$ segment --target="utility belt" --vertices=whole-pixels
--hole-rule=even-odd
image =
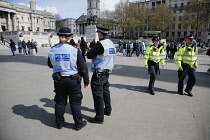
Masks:
[[[159,64],[159,62],[155,62],[151,60],[148,60],[148,65],[151,64],[155,65]]]
[[[181,62],[181,64],[182,68],[186,68],[187,69],[193,67],[188,64]]]
[[[106,69],[102,72],[96,72],[98,71],[93,72],[95,73],[97,78],[100,78],[102,76],[109,76],[109,71],[110,70]]]
[[[80,75],[78,74],[67,76],[61,76],[60,72],[57,72],[53,73],[52,77],[55,82],[58,82],[62,79],[70,78],[72,80],[77,80],[78,83],[81,83],[81,79],[82,79]]]

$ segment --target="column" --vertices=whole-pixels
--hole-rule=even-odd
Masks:
[[[81,29],[81,24],[79,24],[79,34],[81,35],[82,34]]]
[[[40,32],[43,32],[43,25],[44,27],[43,22],[43,18],[40,18],[40,25],[41,29],[40,27]]]
[[[1,16],[0,19],[0,32],[2,32],[1,20]]]
[[[84,23],[82,26],[83,26],[83,33],[82,34],[84,35],[85,30],[84,26],[85,27]]]
[[[11,31],[11,20],[10,13],[8,13],[8,31]]]
[[[14,26],[14,31],[17,31],[17,27],[16,14],[14,14],[13,17],[13,26],[14,24],[13,28]]]
[[[35,31],[34,23],[35,17],[34,19],[33,15],[31,15],[31,29],[34,33]]]

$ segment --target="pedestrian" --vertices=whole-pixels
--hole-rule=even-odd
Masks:
[[[32,43],[31,41],[31,54],[34,55],[36,54],[36,50],[35,47],[36,49],[36,44],[34,40]]]
[[[112,109],[111,104],[111,100],[109,86],[110,86],[109,81],[109,76],[112,71],[114,67],[115,62],[116,50],[114,43],[109,39],[108,39],[107,35],[110,29],[104,26],[97,26],[97,29],[99,40],[94,48],[89,50],[87,53],[87,58],[89,59],[93,59],[92,64],[91,70],[93,73],[91,82],[91,86],[94,102],[94,106],[96,113],[95,117],[90,119],[89,122],[94,123],[99,123],[99,124],[103,123],[104,119],[104,115],[110,116],[111,114]]]
[[[132,42],[128,41],[127,46],[127,56],[130,57],[131,57],[131,52],[130,51],[131,47],[131,43]]]
[[[139,53],[141,57],[144,56],[144,51],[143,42],[139,42],[138,47]]]
[[[123,47],[122,51],[123,49],[123,56],[126,56],[128,54],[126,52],[127,44],[124,40],[123,44],[122,48]]]
[[[38,51],[38,45],[36,40],[35,42],[35,52],[37,55]]]
[[[84,39],[84,37],[81,37],[80,49],[82,50],[82,55],[85,62],[86,62],[85,53],[86,55],[87,48],[87,44]]]
[[[77,47],[77,46],[73,38],[70,40],[70,45],[75,46],[73,47]]]
[[[77,43],[77,45],[80,49],[81,40],[79,39]]]
[[[1,35],[2,46],[3,45],[5,45],[5,41],[3,35]]]
[[[30,55],[31,49],[31,43],[29,39],[27,43],[26,42],[27,49],[26,50],[29,55]]]
[[[165,62],[165,52],[163,44],[159,43],[160,39],[159,37],[153,37],[152,41],[153,43],[152,45],[148,46],[146,52],[144,56],[144,64],[146,68],[147,68],[150,75],[150,79],[148,89],[151,95],[155,95],[154,89],[154,85],[155,81],[157,75],[160,74],[159,63],[159,61],[162,65],[162,68],[164,68]]]
[[[22,43],[23,53],[27,55],[26,43],[24,39],[23,39]]]
[[[19,54],[23,53],[22,52],[22,43],[20,39],[18,42],[18,46]]]
[[[138,57],[139,55],[137,50],[138,48],[138,40],[135,40],[137,41],[133,43],[133,51],[131,53],[131,57],[133,53],[136,52],[136,56]]]
[[[175,40],[171,45],[170,47],[171,57],[170,57],[172,61],[174,58],[175,54],[177,51],[177,44]]]
[[[95,39],[93,39],[93,40],[90,44],[90,49],[94,48],[96,44]]]
[[[170,44],[167,44],[166,49],[166,59],[170,58]]]
[[[185,38],[186,44],[184,45],[180,48],[176,58],[176,63],[179,69],[178,70],[178,76],[179,80],[178,85],[178,92],[180,95],[184,95],[183,91],[184,85],[184,80],[187,74],[189,78],[187,84],[187,85],[185,89],[185,92],[189,94],[187,95],[193,97],[192,90],[194,85],[195,85],[196,80],[195,73],[196,68],[197,70],[198,64],[197,60],[198,48],[193,43],[194,38],[192,37],[194,36],[190,35],[186,37]]]
[[[56,102],[55,107],[55,113],[57,128],[61,130],[64,124],[64,118],[65,108],[67,104],[67,100],[69,97],[69,101],[71,108],[73,118],[75,122],[75,128],[78,132],[82,128],[86,126],[87,122],[83,120],[83,118],[81,112],[81,102],[83,97],[81,89],[81,77],[83,77],[84,83],[84,88],[87,88],[89,85],[89,81],[88,70],[83,58],[79,50],[75,47],[69,44],[68,42],[73,34],[71,34],[71,30],[66,27],[62,27],[57,34],[59,37],[60,43],[53,47],[50,52],[48,56],[48,66],[53,69],[53,76],[55,91],[56,94],[54,100]]]
[[[123,45],[123,42],[120,40],[118,44],[118,47],[117,52],[120,53]]]
[[[10,46],[12,54],[12,56],[15,56],[16,46],[15,47],[15,43],[11,38],[10,41]]]
[[[210,48],[206,51],[206,56],[207,54],[210,58]],[[207,71],[208,74],[210,74],[210,67]]]

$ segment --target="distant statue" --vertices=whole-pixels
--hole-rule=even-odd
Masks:
[[[92,14],[87,20],[88,24],[90,25],[94,23],[95,23],[98,18],[98,16],[96,15],[93,16]]]

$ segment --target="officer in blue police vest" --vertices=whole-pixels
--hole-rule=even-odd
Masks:
[[[59,36],[60,42],[60,43],[53,47],[50,52],[48,56],[48,66],[53,69],[53,76],[55,91],[56,94],[54,100],[56,102],[55,107],[55,114],[57,127],[58,129],[62,129],[64,122],[64,115],[68,97],[69,97],[69,104],[70,102],[73,118],[75,122],[75,128],[77,131],[86,126],[87,122],[83,120],[83,118],[81,112],[81,103],[83,96],[81,90],[81,77],[83,77],[84,83],[84,88],[87,88],[89,85],[89,81],[88,70],[83,58],[79,50],[73,46],[68,43],[69,40],[72,35],[70,29],[66,27],[62,27],[57,34]]]
[[[96,112],[96,116],[95,117],[90,119],[89,122],[102,124],[104,120],[104,115],[110,116],[112,111],[110,93],[109,87],[110,85],[108,79],[109,79],[109,75],[112,71],[113,67],[114,69],[116,51],[115,46],[111,40],[107,38],[107,33],[108,35],[109,28],[102,26],[97,26],[97,29],[99,40],[93,48],[87,52],[87,57],[88,59],[92,59],[92,65],[91,70],[93,73],[91,81],[91,86],[94,102],[94,107]]]

